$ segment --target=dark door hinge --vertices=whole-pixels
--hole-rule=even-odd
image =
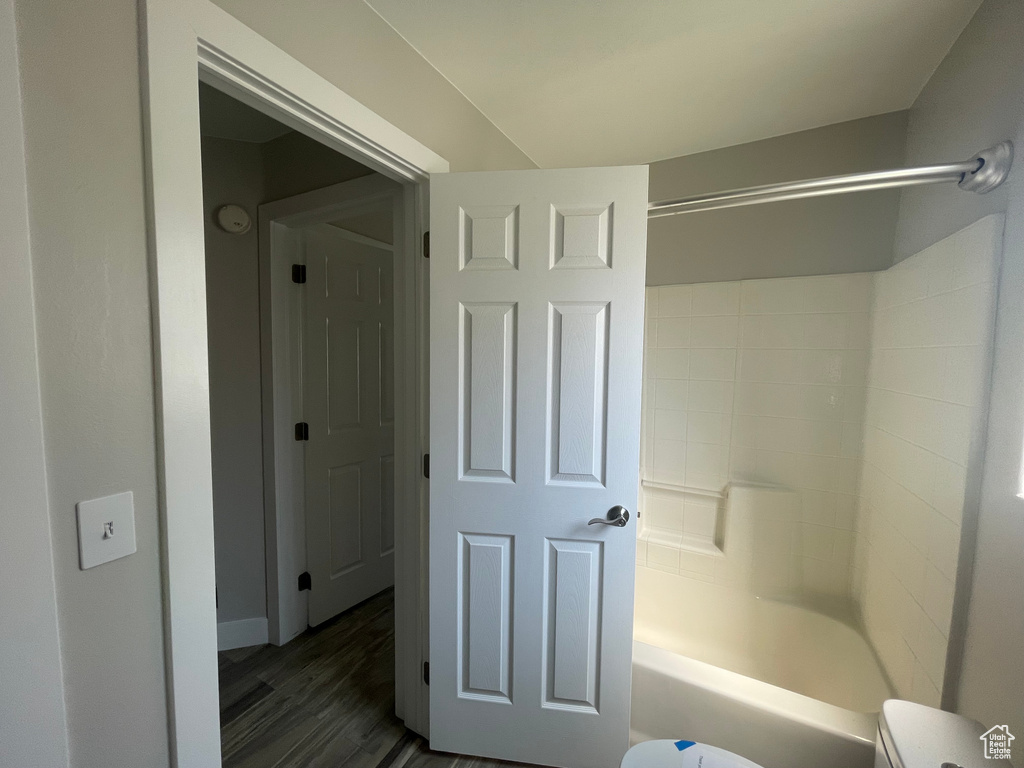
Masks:
[[[426,685],[430,686],[430,664],[428,660],[423,663],[423,680]]]
[[[430,457],[429,453],[423,455],[423,474],[424,478],[429,479],[430,475],[429,473],[430,469]]]
[[[292,283],[303,284],[307,282],[306,273],[306,265],[302,264],[292,264]]]
[[[423,235],[423,257],[429,259],[430,257],[430,232],[426,231]]]
[[[295,441],[309,441],[309,432],[308,423],[304,422],[295,423]]]
[[[311,576],[309,572],[305,571],[298,576],[298,591],[311,591]]]

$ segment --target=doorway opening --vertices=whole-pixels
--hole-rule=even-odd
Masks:
[[[396,706],[395,559],[396,508],[395,262],[407,257],[401,246],[405,203],[402,185],[200,82],[208,354],[209,366],[220,716],[223,765],[255,766],[330,765],[378,766],[388,754],[419,744],[400,718]],[[414,369],[416,360],[405,360],[404,370]]]

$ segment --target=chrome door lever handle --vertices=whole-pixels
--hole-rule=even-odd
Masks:
[[[594,518],[589,521],[588,525],[598,524],[619,527],[625,527],[630,517],[628,510],[621,506],[614,506],[607,514],[607,518]]]

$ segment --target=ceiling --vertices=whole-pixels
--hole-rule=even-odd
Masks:
[[[203,136],[253,143],[265,143],[291,132],[291,129],[272,118],[242,103],[205,83],[199,82],[199,97],[201,121],[201,132]]]
[[[521,0],[366,0],[386,21],[541,167],[642,163],[704,151],[910,107],[982,0]]]

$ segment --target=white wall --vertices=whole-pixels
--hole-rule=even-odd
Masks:
[[[68,765],[67,733],[59,642],[39,386],[21,104],[13,2],[2,0],[0,7],[0,119],[0,231],[4,232],[0,255],[0,390],[4,397],[0,413],[0,559],[0,765],[21,768],[58,768]]]
[[[139,71],[137,0],[94,0],[83,4],[60,0],[15,0],[23,96],[38,345],[58,615],[61,634],[71,762],[83,768],[160,768],[169,765],[160,546],[158,525],[152,354]],[[281,32],[275,42],[423,142],[441,152],[458,170],[530,166],[528,160],[452,87],[361,2],[321,2],[325,18],[309,3],[236,3],[252,25]],[[137,554],[86,572],[78,571],[75,502],[127,489],[135,491]]]
[[[644,494],[644,535],[640,555],[650,565],[721,584],[753,588],[736,582],[741,573],[756,577],[758,594],[795,599],[826,608],[847,608],[868,341],[871,275],[850,275],[648,287],[645,370],[644,480],[680,486],[677,490],[647,489]],[[734,527],[725,505],[698,491],[723,492],[732,481],[774,484],[795,491],[791,498],[771,505],[781,509],[769,527],[768,515],[750,522],[759,526],[755,570],[748,573],[745,561],[756,554],[736,545],[736,538],[750,539]],[[723,558],[692,536],[707,536],[708,518],[716,505],[720,519],[715,533],[726,550]]]
[[[969,471],[979,471],[968,462],[984,438],[984,408],[991,358],[996,287],[1003,227],[1002,216],[995,213],[875,276],[875,294],[858,525],[856,595],[867,633],[899,697],[938,707],[944,682]]]

